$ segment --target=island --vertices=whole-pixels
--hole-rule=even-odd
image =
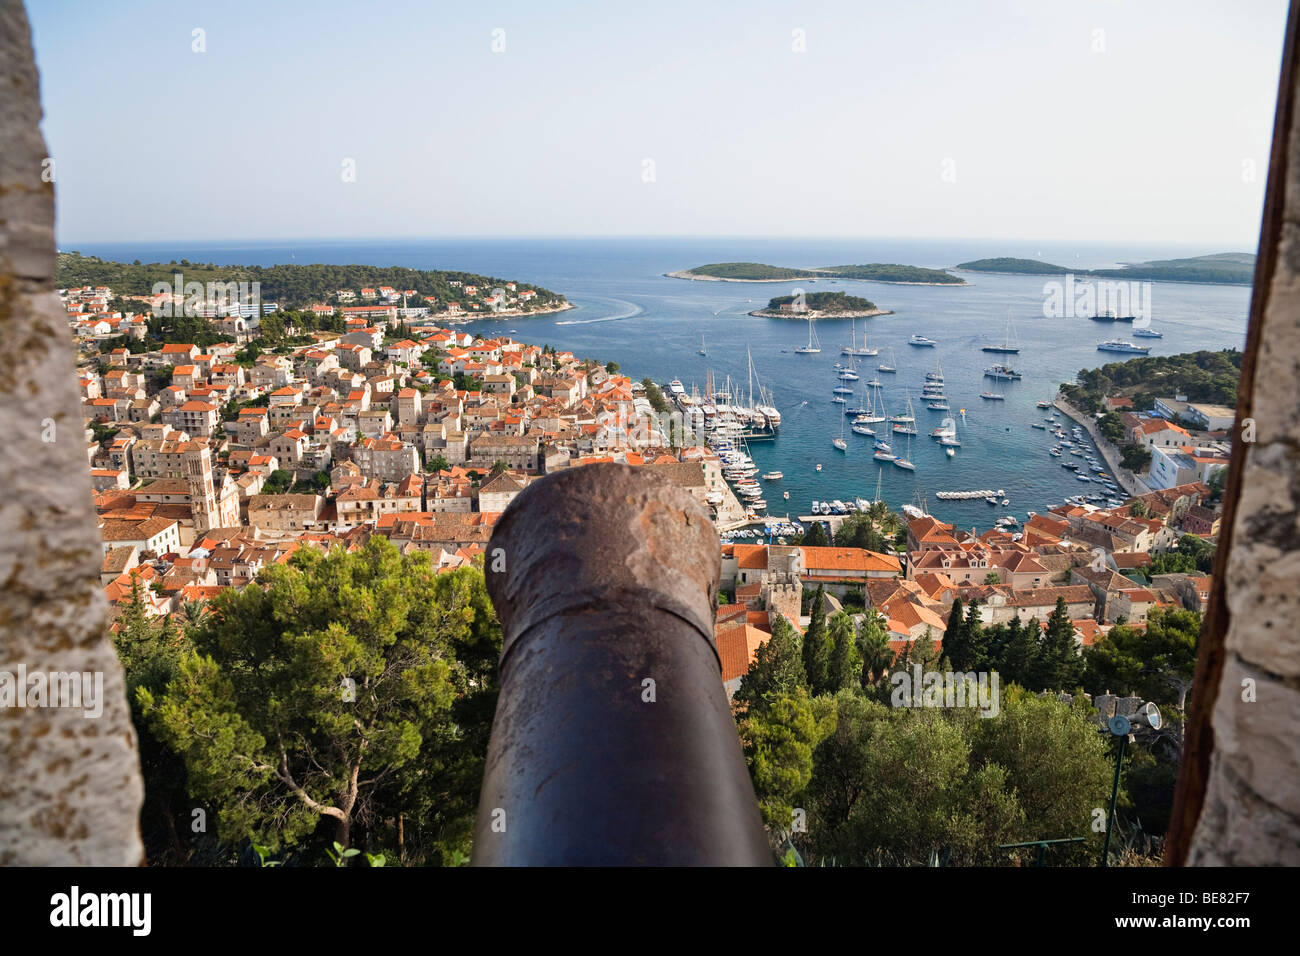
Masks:
[[[533,284],[464,272],[356,265],[294,264],[267,266],[220,266],[183,259],[163,263],[119,262],[73,252],[59,252],[56,265],[56,283],[59,288],[112,287],[119,311],[139,308],[138,303],[164,292],[188,298],[192,282],[202,299],[215,298],[207,291],[215,287],[219,291],[256,290],[260,302],[291,310],[330,310],[361,314],[385,307],[402,310],[409,318],[415,312],[464,321],[478,317],[539,315],[575,308],[564,296]]]
[[[782,267],[752,262],[728,262],[703,265],[691,269],[667,273],[667,277],[703,281],[760,282],[813,281],[820,279],[855,279],[895,284],[953,285],[967,285],[967,281],[946,271],[899,264],[879,263],[829,266],[810,269]]]
[[[1123,264],[1119,269],[1075,269],[1039,260],[1008,257],[988,258],[958,264],[955,268],[962,271],[1029,275],[1071,275],[1130,281],[1163,281],[1196,283],[1253,285],[1256,255],[1249,253],[1220,253],[1196,257]]]
[[[809,292],[802,296],[802,303],[797,304],[795,295],[773,297],[765,308],[749,312],[749,315],[803,320],[825,318],[846,318],[867,317],[894,314],[890,311],[877,308],[874,303],[864,298],[848,295],[843,292]]]

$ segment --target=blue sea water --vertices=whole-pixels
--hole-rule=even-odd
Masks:
[[[534,283],[565,294],[578,308],[538,318],[509,317],[469,324],[471,332],[517,329],[517,338],[620,364],[625,374],[704,387],[706,373],[746,385],[748,347],[760,382],[771,391],[785,421],[776,442],[753,445],[753,457],[762,470],[781,470],[785,479],[766,488],[770,513],[807,513],[811,500],[873,498],[879,473],[884,497],[896,508],[923,495],[932,513],[961,527],[987,527],[996,515],[1044,509],[1070,495],[1101,490],[1064,469],[1046,453],[1054,439],[1030,425],[1047,416],[1034,402],[1051,400],[1061,382],[1073,379],[1079,371],[1126,357],[1095,350],[1098,340],[1132,332],[1129,326],[1044,316],[1044,277],[964,274],[970,285],[955,287],[893,285],[863,281],[766,283],[691,282],[663,274],[713,261],[756,261],[796,267],[891,261],[937,269],[992,255],[1038,258],[1072,268],[1100,268],[1128,262],[1239,250],[1164,245],[1043,243],[1007,240],[700,238],[555,238],[266,242],[70,243],[66,248],[119,260],[213,262],[219,264],[329,263],[462,270]],[[857,330],[881,356],[858,358],[862,385],[892,348],[899,372],[880,376],[889,413],[900,413],[911,396],[919,433],[910,444],[915,473],[873,461],[871,439],[844,431],[850,450],[842,454],[830,444],[841,431],[844,407],[830,402],[842,346],[850,341],[849,319],[817,322],[822,353],[798,356],[792,350],[808,341],[807,323],[746,314],[796,287],[812,291],[840,290],[868,298],[893,315],[857,320]],[[1243,347],[1250,294],[1249,287],[1159,283],[1152,285],[1152,322],[1165,338],[1138,340],[1156,355]],[[925,374],[940,362],[962,446],[951,460],[928,435],[946,413],[928,411],[918,397]],[[1004,488],[1011,506],[992,508],[983,501],[949,502],[934,498],[934,491]],[[981,345],[1000,343],[1008,315],[1014,320],[1020,355],[981,353]],[[982,370],[1004,359],[1025,376],[1020,382],[993,382]],[[935,349],[905,344],[914,331],[939,341]],[[896,454],[906,450],[905,436],[890,435]],[[983,391],[1003,393],[1006,401],[982,401]],[[708,355],[699,356],[702,335]]]

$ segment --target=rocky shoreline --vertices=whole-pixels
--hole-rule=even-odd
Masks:
[[[871,317],[894,314],[893,310],[856,310],[828,313],[811,311],[800,313],[779,312],[766,309],[752,310],[746,314],[753,316],[767,317],[805,321],[811,319],[815,320]]]

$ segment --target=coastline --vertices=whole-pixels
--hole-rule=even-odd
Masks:
[[[893,310],[859,310],[831,313],[806,312],[800,314],[776,312],[764,309],[750,311],[746,314],[753,316],[786,319],[791,319],[799,321],[848,318],[869,317],[894,314]]]
[[[1120,486],[1132,497],[1148,493],[1150,489],[1143,480],[1121,465],[1117,449],[1103,436],[1099,434],[1092,419],[1070,405],[1059,392],[1053,401],[1053,406],[1087,431]]]
[[[454,319],[441,315],[437,316],[440,320],[460,324],[476,321],[484,321],[496,318],[529,318],[537,316],[549,315],[577,308],[575,304],[566,300],[562,306],[523,311],[525,310],[510,309],[480,313],[462,313]]]

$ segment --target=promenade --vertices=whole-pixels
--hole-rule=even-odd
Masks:
[[[1130,496],[1137,496],[1148,493],[1151,489],[1144,481],[1120,465],[1121,455],[1117,447],[1098,431],[1094,419],[1073,407],[1058,393],[1053,403],[1055,408],[1080,425],[1086,430],[1096,445],[1118,485]]]

